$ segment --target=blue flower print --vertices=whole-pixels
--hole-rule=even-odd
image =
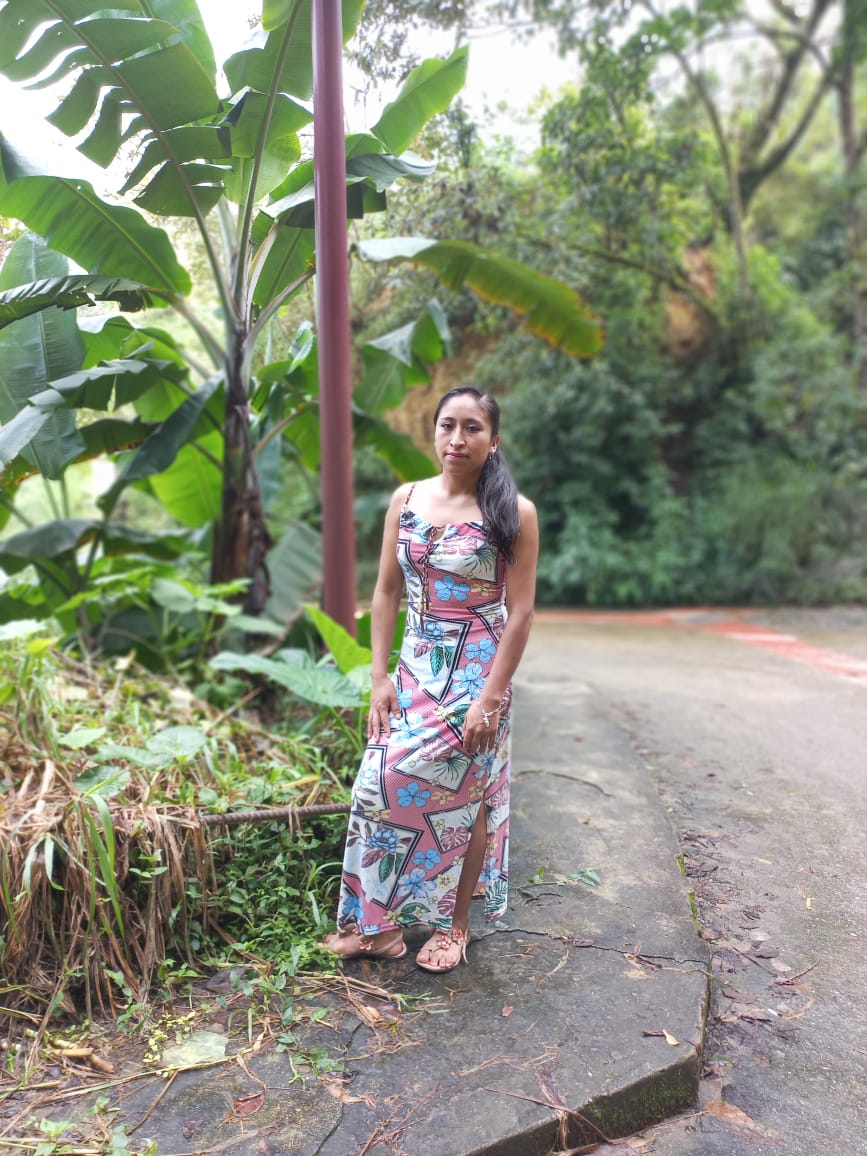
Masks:
[[[456,672],[454,676],[454,683],[459,693],[465,692],[475,699],[481,694],[484,687],[483,669],[480,663],[470,662]]]
[[[439,641],[443,639],[444,635],[444,629],[441,623],[426,618],[423,627],[423,632],[426,638],[435,641]]]
[[[420,783],[413,781],[404,787],[402,786],[397,789],[397,796],[398,802],[401,807],[410,807],[414,805],[422,809],[431,798],[431,791],[427,789],[423,789]]]
[[[474,772],[475,780],[480,781],[491,774],[495,758],[495,751],[489,751],[487,752],[478,752],[473,758],[473,762],[477,765]]]
[[[466,659],[480,659],[483,664],[490,662],[493,658],[496,652],[496,646],[493,641],[488,638],[483,638],[480,643],[468,643],[465,648],[464,652]]]
[[[445,578],[436,580],[434,584],[437,596],[442,602],[449,602],[453,597],[455,601],[464,602],[467,598],[470,591],[470,586],[466,583],[458,583],[451,575],[447,575]]]
[[[417,865],[427,870],[431,870],[437,866],[441,861],[441,857],[437,851],[432,847],[424,851],[419,850],[415,852],[413,861]]]
[[[356,895],[351,894],[347,894],[341,907],[341,912],[340,925],[344,926],[349,923],[356,922],[360,922],[363,914],[363,909],[361,901]]]
[[[396,831],[390,828],[384,827],[377,827],[371,834],[367,841],[369,847],[389,853],[395,853],[398,849],[398,836]]]
[[[484,867],[479,877],[479,882],[485,884],[493,883],[501,874],[500,870],[496,867],[496,858],[492,856],[487,859]]]
[[[406,710],[412,703],[412,692],[408,689],[403,689],[398,692],[398,703],[401,709]]]
[[[398,888],[398,896],[403,897],[410,895],[414,898],[421,899],[426,898],[436,887],[435,881],[425,879],[424,872],[420,867],[416,867],[408,874],[401,877]]]
[[[437,732],[435,727],[424,726],[424,717],[421,711],[408,712],[405,718],[399,717],[393,720],[392,732],[395,744],[403,746],[415,746],[435,736]]]

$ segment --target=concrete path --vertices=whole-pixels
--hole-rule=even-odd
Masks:
[[[632,1133],[692,1104],[697,1097],[709,960],[696,928],[673,832],[654,786],[622,727],[584,677],[585,662],[575,629],[544,621],[537,626],[516,683],[510,903],[507,918],[493,929],[475,921],[468,965],[441,977],[420,972],[411,961],[348,963],[345,974],[369,986],[353,988],[353,1001],[331,1000],[326,1022],[312,1023],[298,1041],[308,1056],[314,1047],[346,1061],[343,1076],[296,1081],[292,1052],[267,1047],[244,1057],[243,1063],[180,1073],[154,1106],[154,1085],[141,1083],[122,1100],[119,1121],[144,1121],[134,1135],[154,1139],[158,1156],[218,1150],[226,1156],[301,1154],[331,1156],[400,1152],[413,1156],[538,1156]],[[226,1110],[264,1093],[254,1115]],[[587,868],[599,873],[597,888],[580,880]]]

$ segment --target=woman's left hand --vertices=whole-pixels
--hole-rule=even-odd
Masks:
[[[495,749],[500,719],[500,705],[486,706],[484,710],[480,700],[474,700],[470,705],[464,722],[463,743],[465,749],[471,754],[485,754]]]

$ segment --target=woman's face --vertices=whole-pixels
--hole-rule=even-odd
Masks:
[[[480,403],[472,394],[456,395],[441,407],[436,423],[434,447],[436,455],[442,469],[473,474],[481,471],[489,454],[496,450],[500,437],[494,437],[490,421]]]

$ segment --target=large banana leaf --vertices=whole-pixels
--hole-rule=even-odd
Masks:
[[[22,222],[46,240],[53,250],[65,254],[90,273],[125,278],[169,295],[189,293],[190,277],[178,262],[168,237],[164,231],[150,225],[135,209],[109,204],[98,197],[89,183],[80,180],[39,175],[9,144],[5,138],[0,137],[0,211]]]
[[[49,478],[60,478],[65,460],[84,450],[84,445],[76,430],[75,416],[69,412],[23,414],[32,398],[46,388],[50,382],[77,371],[83,358],[84,348],[73,313],[51,309],[24,317],[13,327],[0,329],[0,422],[4,423],[4,448],[2,452],[4,467],[23,451],[28,462],[37,467]],[[22,284],[62,277],[69,271],[66,259],[50,250],[42,239],[28,232],[17,240],[0,271],[0,291],[7,291]],[[25,444],[16,439],[26,426],[31,436]],[[16,427],[10,431],[7,425],[17,418]]]
[[[170,466],[149,479],[149,488],[167,513],[181,524],[191,527],[201,527],[218,521],[221,515],[222,501],[222,472],[220,465],[223,456],[224,442],[221,431],[213,431],[182,447]]]
[[[86,438],[83,431],[76,428],[73,415],[57,412],[77,408],[106,410],[113,396],[117,407],[126,404],[161,381],[166,371],[180,377],[180,368],[172,364],[140,361],[124,361],[77,372],[48,383],[24,401],[18,413],[0,427],[0,468],[5,468],[32,443],[43,459],[46,455],[42,450],[40,439],[43,430],[48,430],[48,444],[57,458],[52,460],[55,472],[48,475],[57,477],[67,465],[80,457],[89,456],[94,452],[96,433]],[[132,431],[127,430],[128,440],[135,440]],[[72,419],[64,425],[64,417]]]
[[[287,627],[300,615],[304,603],[314,596],[320,585],[322,576],[322,550],[321,535],[314,529],[306,524],[293,522],[286,528],[268,554],[268,565],[272,580],[271,594],[265,608],[267,614],[276,621]]]
[[[234,94],[248,87],[260,92],[278,91],[304,99],[312,97],[312,5],[310,0],[289,0],[289,4],[282,4],[279,11],[269,8],[269,27],[273,30],[257,29],[245,47],[225,62],[224,71]],[[351,37],[357,25],[363,5],[363,0],[342,0],[343,32],[344,42]]]
[[[153,298],[143,286],[124,278],[68,275],[70,276],[50,278],[20,285],[0,293],[0,328],[29,315],[54,306],[66,309],[71,309],[86,305],[92,305],[97,301],[114,301],[123,309],[131,312],[150,307],[153,303]]]
[[[371,131],[393,155],[402,153],[411,145],[427,122],[436,114],[445,110],[465,83],[468,58],[468,47],[460,46],[445,60],[431,59],[425,61],[411,72],[395,101],[387,105],[381,117]]]
[[[74,136],[91,122],[93,129],[80,147],[89,158],[105,166],[112,162],[125,138],[122,124],[123,112],[135,109],[154,134],[212,116],[219,108],[212,51],[195,0],[126,0],[108,7],[96,0],[8,0],[0,12],[0,72],[15,82],[40,78],[39,83],[54,83],[70,75],[77,76],[74,84],[49,119],[63,132]]]
[[[130,458],[113,484],[98,500],[98,504],[108,517],[124,489],[134,483],[160,473],[174,462],[182,448],[188,444],[201,415],[215,392],[222,386],[222,378],[215,376],[182,403],[145,441]]]
[[[446,317],[439,303],[432,299],[424,315],[416,320],[367,343],[361,350],[362,377],[353,394],[355,404],[370,415],[400,405],[408,387],[429,382],[429,367],[451,352],[451,338]]]
[[[600,321],[592,315],[576,292],[563,283],[521,263],[465,241],[433,241],[425,238],[402,237],[361,241],[355,247],[362,259],[377,261],[401,260],[432,269],[447,287],[457,290],[466,285],[483,298],[504,306],[523,316],[530,331],[564,353],[574,356],[590,356],[599,352],[604,341]]]

